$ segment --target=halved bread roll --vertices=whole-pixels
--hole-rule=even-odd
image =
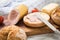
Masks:
[[[28,12],[28,7],[26,5],[22,4],[23,5],[20,5],[16,7],[9,13],[8,17],[8,21],[9,21],[11,25],[15,24],[24,17],[24,14],[25,16]]]
[[[24,30],[21,29],[17,26],[13,25],[11,26],[7,26],[1,29],[0,32],[0,40],[26,40],[27,37]]]
[[[57,9],[55,13],[51,14],[51,19],[56,23],[54,24],[60,25],[60,8],[58,9]]]
[[[24,16],[23,20],[26,25],[32,27],[41,27],[45,25],[42,21],[38,19],[36,15],[37,15],[41,14],[44,19],[49,20],[50,18],[48,14],[41,12],[33,12],[35,13],[31,13],[25,16]]]
[[[56,11],[56,10],[59,6],[59,4],[55,3],[51,3],[47,5],[42,8],[42,12],[44,12],[50,15]]]

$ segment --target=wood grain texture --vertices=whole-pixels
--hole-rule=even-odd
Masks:
[[[24,21],[20,21],[17,25],[23,29],[24,31],[25,29],[25,31],[28,36],[40,34],[51,33],[53,32],[49,27],[45,25],[45,26],[38,28],[32,28],[27,26],[22,22]],[[59,26],[58,26],[54,24],[53,24],[58,30],[59,28]]]

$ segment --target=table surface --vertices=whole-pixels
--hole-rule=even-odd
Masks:
[[[30,36],[29,35],[28,40],[60,40],[60,35],[53,33],[49,33],[51,34],[46,34],[38,35]]]

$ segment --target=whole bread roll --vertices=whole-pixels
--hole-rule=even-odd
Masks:
[[[6,27],[8,26],[6,26],[1,29],[0,30],[0,40],[7,40],[7,37],[9,32],[10,26]]]
[[[24,31],[24,30],[21,29],[17,26],[13,25],[11,26],[7,26],[1,29],[0,32],[0,40],[26,40],[27,37]]]
[[[22,4],[16,7],[9,13],[8,17],[8,21],[9,21],[11,25],[18,23],[18,21],[22,19],[24,16],[25,15],[28,13],[28,7],[26,5]]]
[[[25,16],[24,16],[23,20],[26,25],[30,27],[41,27],[45,25],[40,19],[39,21],[39,18],[35,15],[37,15],[41,14],[43,18],[49,21],[50,18],[48,14],[41,12],[33,12],[35,13],[31,13]]]
[[[54,13],[59,6],[59,4],[55,3],[51,3],[47,5],[42,8],[42,12],[44,12],[50,15],[52,14],[50,13]]]
[[[26,40],[26,36],[25,32],[21,29],[17,30],[19,29],[15,30],[14,30],[9,33],[7,40]]]

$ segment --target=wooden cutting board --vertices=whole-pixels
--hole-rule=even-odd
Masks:
[[[38,28],[31,28],[25,25],[22,20],[21,21],[20,20],[18,24],[16,24],[16,25],[23,29],[26,33],[28,36],[40,34],[51,33],[53,32],[49,27],[45,25],[45,26]],[[52,21],[50,22],[58,29],[60,29],[59,26],[55,25]],[[6,21],[7,16],[8,15],[4,15]],[[2,23],[1,27],[3,26],[7,26],[3,24]]]
[[[21,21],[19,22],[21,23],[16,24],[23,29],[24,31],[25,29],[25,31],[28,36],[40,34],[52,33],[53,32],[49,27],[45,25],[45,26],[38,28],[31,28],[27,26]],[[58,26],[54,24],[53,25],[58,29],[60,29],[59,26]]]

